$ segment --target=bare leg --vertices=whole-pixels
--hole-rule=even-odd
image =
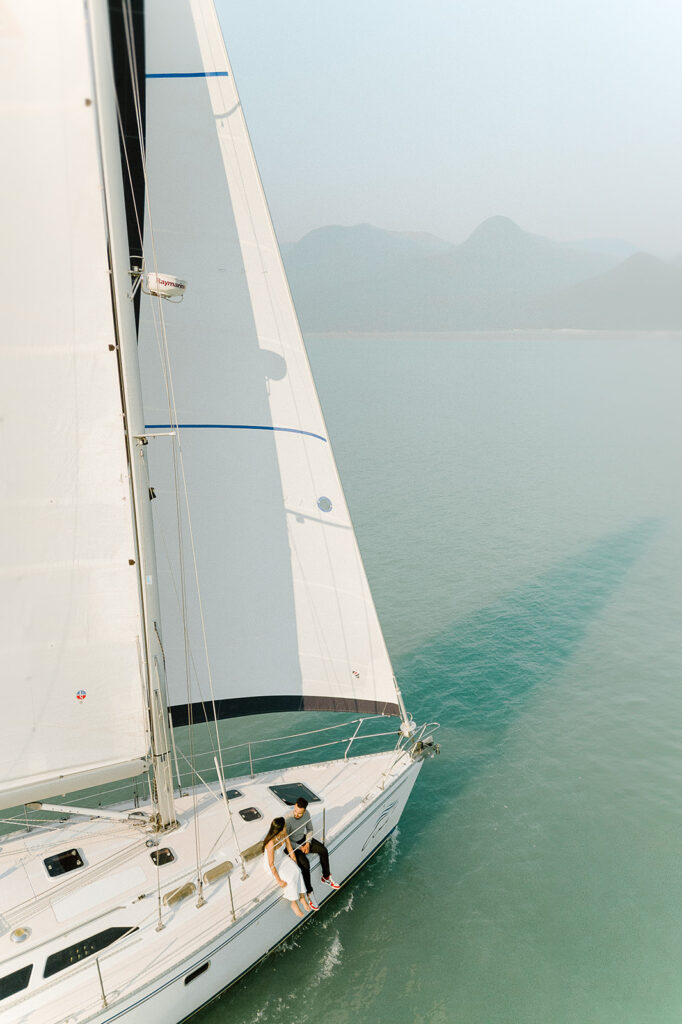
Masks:
[[[292,910],[297,917],[303,917],[304,914],[299,905],[297,901],[291,901],[291,906]]]
[[[299,897],[300,902],[305,912],[310,912],[311,908],[306,895],[302,893]]]

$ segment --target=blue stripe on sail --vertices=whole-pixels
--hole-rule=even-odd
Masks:
[[[213,72],[172,73],[147,73],[145,77],[148,79],[173,78],[196,78],[219,77],[229,77],[228,71],[215,71]]]
[[[321,435],[308,431],[295,428],[261,425],[235,424],[203,424],[181,423],[179,424],[146,424],[144,428],[148,430],[157,429],[195,429],[248,430],[264,430],[297,433],[296,434],[313,437],[326,443],[327,439]]]

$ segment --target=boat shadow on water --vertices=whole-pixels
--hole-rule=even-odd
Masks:
[[[434,772],[425,773],[418,783],[417,797],[405,811],[400,845],[404,852],[420,841],[436,813],[449,807],[470,781],[500,756],[509,726],[523,714],[537,689],[558,679],[597,617],[662,525],[660,519],[641,519],[627,529],[604,536],[578,554],[571,556],[491,605],[459,621],[395,661],[411,710],[417,719],[430,713],[440,721],[443,755]],[[419,793],[428,794],[429,815],[420,810]],[[467,735],[474,742],[462,742]]]
[[[351,908],[354,892],[361,900],[373,891],[371,906],[378,906],[388,893],[394,901],[397,887],[427,872],[434,828],[443,831],[443,820],[469,784],[503,755],[510,726],[524,714],[538,689],[558,680],[592,625],[663,524],[656,519],[639,520],[627,529],[609,534],[481,610],[456,622],[396,660],[396,670],[416,721],[433,716],[441,721],[442,756],[422,772],[393,839],[378,852],[371,872],[354,879],[341,902],[334,901],[299,931],[286,943],[287,960],[271,959],[258,968],[259,986],[304,971],[310,972],[310,985],[316,984],[316,967],[322,931],[328,930],[349,945],[370,941],[374,933],[364,914],[357,925],[345,911]],[[253,1020],[254,982],[234,988],[230,1006],[238,1020]],[[282,999],[256,1010],[260,1021],[278,1020]],[[369,929],[370,939],[361,940],[355,928]],[[219,1020],[208,1011],[201,1021]]]

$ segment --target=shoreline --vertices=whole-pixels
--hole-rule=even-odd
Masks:
[[[682,329],[611,329],[566,328],[562,329],[515,329],[456,331],[373,331],[369,330],[351,331],[304,331],[303,335],[306,340],[318,339],[322,340],[347,338],[352,339],[362,338],[375,339],[416,340],[510,340],[554,340],[560,337],[566,338],[597,337],[605,339],[667,337],[682,339]]]

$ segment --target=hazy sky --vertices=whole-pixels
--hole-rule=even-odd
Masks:
[[[216,0],[225,36],[280,241],[294,240],[318,225],[368,222],[392,230],[425,230],[458,243],[485,217],[504,213],[528,230],[561,240],[589,237],[622,237],[642,248],[666,255],[682,252],[682,0],[424,0],[408,3],[397,0],[240,0]]]

